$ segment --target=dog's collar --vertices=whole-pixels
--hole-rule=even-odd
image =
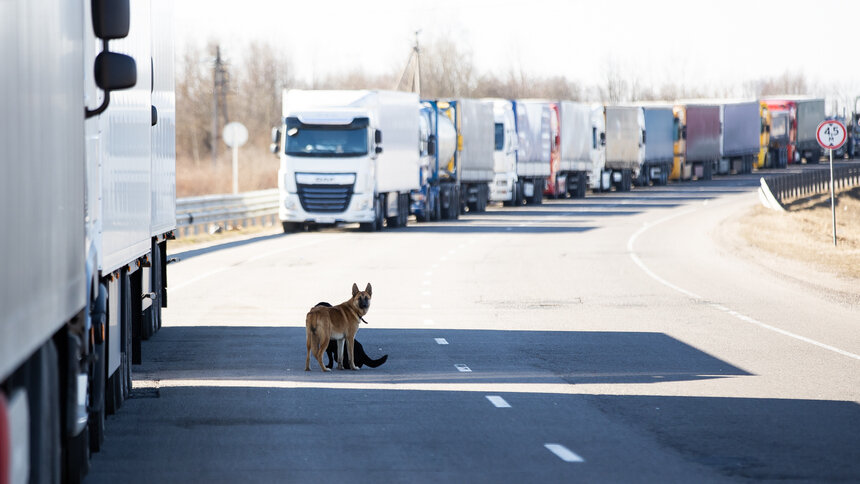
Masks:
[[[366,324],[370,324],[361,316],[359,316],[359,319]]]

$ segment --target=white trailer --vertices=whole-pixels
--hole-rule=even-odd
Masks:
[[[515,188],[517,180],[516,161],[518,143],[514,110],[514,105],[512,101],[500,99],[491,99],[486,101],[492,102],[494,115],[494,176],[490,191],[490,201],[501,202],[508,206],[513,205],[515,200]]]
[[[9,72],[10,84],[0,91],[6,122],[0,131],[3,144],[12,154],[0,186],[2,201],[0,251],[6,263],[0,274],[0,419],[0,426],[12,430],[0,439],[0,463],[0,480],[43,482],[80,481],[89,469],[90,452],[98,451],[103,442],[105,413],[116,411],[131,391],[131,364],[140,358],[139,344],[146,320],[150,328],[158,328],[160,314],[143,306],[165,303],[164,262],[153,258],[153,248],[171,235],[176,220],[170,220],[174,195],[157,194],[151,186],[174,186],[171,2],[167,0],[69,2],[60,0],[13,1],[0,18],[11,27],[1,29],[0,60],[17,68]],[[164,70],[169,82],[151,84],[151,65]],[[159,146],[157,158],[152,156],[154,141]],[[152,219],[156,202],[161,218]],[[161,124],[156,123],[156,109],[161,112]]]
[[[613,106],[607,106],[605,110],[606,120],[606,167],[612,171],[612,183],[620,191],[629,191],[632,186],[633,179],[639,177],[645,158],[645,123],[644,112],[641,107]]]
[[[358,222],[364,230],[381,230],[384,222],[389,227],[406,226],[409,214],[410,192],[420,187],[419,169],[421,150],[419,119],[420,104],[417,94],[391,91],[369,91],[284,90],[282,125],[273,131],[273,150],[281,159],[278,179],[280,194],[279,216],[286,232],[296,231],[309,224],[329,225]]]
[[[587,104],[565,101],[558,102],[560,144],[559,157],[560,161],[558,171],[555,178],[556,182],[554,193],[563,196],[569,193],[573,198],[584,198],[588,182],[588,177],[593,168],[592,153],[592,138],[593,132],[591,107]]]
[[[515,202],[518,206],[523,201],[534,204],[541,203],[547,177],[550,176],[552,147],[552,124],[550,107],[544,103],[539,103],[515,101],[514,106],[518,138],[517,163],[517,181],[515,191]]]
[[[486,101],[469,99],[459,99],[448,103],[454,107],[458,139],[456,157],[457,179],[460,185],[461,212],[463,207],[468,207],[471,212],[485,212],[489,199],[490,185],[494,176],[494,115],[492,103]]]

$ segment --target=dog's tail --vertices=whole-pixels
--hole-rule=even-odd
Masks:
[[[387,361],[388,355],[386,355],[388,354],[384,355],[380,358],[375,360],[371,359],[368,358],[368,359],[365,363],[368,367],[373,368],[379,367]]]

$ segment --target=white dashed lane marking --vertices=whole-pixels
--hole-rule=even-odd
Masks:
[[[448,345],[448,343],[446,339],[444,338],[435,338],[436,343],[440,345]]]
[[[564,446],[560,444],[549,443],[544,446],[552,452],[557,456],[566,462],[584,462],[584,459]]]
[[[495,407],[500,408],[510,408],[511,406],[500,396],[490,395],[485,396]]]
[[[458,371],[463,372],[470,372],[472,371],[467,365],[463,364],[455,364],[454,366],[456,367]]]

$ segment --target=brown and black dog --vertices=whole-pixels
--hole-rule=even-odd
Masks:
[[[368,283],[364,291],[359,291],[358,286],[353,283],[352,290],[352,298],[334,307],[316,306],[309,311],[306,318],[307,353],[305,371],[310,371],[310,359],[312,351],[323,372],[330,371],[323,363],[322,357],[332,339],[337,341],[338,349],[338,369],[344,369],[343,362],[344,341],[346,341],[350,368],[354,370],[358,370],[355,364],[354,351],[354,341],[360,322],[369,309],[372,292],[372,284]]]

